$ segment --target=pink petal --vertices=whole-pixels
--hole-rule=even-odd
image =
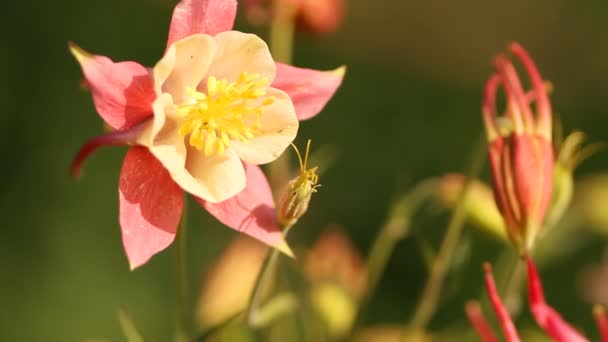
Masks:
[[[468,302],[465,308],[465,311],[469,320],[480,337],[483,342],[498,342],[498,340],[494,334],[491,327],[489,323],[484,316],[482,311],[478,302]]]
[[[498,294],[492,272],[491,265],[485,262],[484,267],[486,288],[491,302],[507,342],[519,342],[521,340],[513,323],[509,314],[501,300]]]
[[[545,300],[541,282],[532,259],[528,256],[526,261],[528,270],[528,289],[530,309],[538,325],[551,337],[558,342],[584,342],[588,340],[566,322],[560,315],[560,314],[547,304]]]
[[[309,119],[317,115],[325,106],[334,94],[342,82],[346,68],[343,66],[331,71],[322,71],[300,68],[280,63],[277,63],[277,72],[272,87],[282,90],[290,96],[294,104],[299,121]]]
[[[169,30],[169,34],[167,43],[167,47],[177,40],[184,38],[191,35],[201,33],[211,35],[215,35],[218,33],[231,30],[234,25],[234,21],[236,16],[237,0],[183,0],[177,4],[174,10]]]
[[[174,240],[183,209],[183,191],[174,183],[169,174],[149,151],[143,147],[133,147],[127,152],[121,171],[119,185],[120,216],[123,244],[132,270],[146,263],[152,256],[168,247]]]
[[[93,55],[83,50],[75,44],[69,43],[70,50],[80,64],[87,83],[91,91],[96,109],[100,116],[114,129],[126,129],[140,122],[145,118],[152,115],[152,104],[156,96],[153,89],[152,80],[147,69],[138,63],[129,61],[116,63],[104,56]]]
[[[213,204],[213,203],[197,198],[196,199],[210,214],[229,227],[254,238],[268,245],[276,248],[289,256],[293,256],[293,254],[288,246],[280,229],[278,223],[271,189],[265,176],[261,169],[257,165],[244,164],[247,180],[247,184],[244,190],[235,196],[222,202]]]

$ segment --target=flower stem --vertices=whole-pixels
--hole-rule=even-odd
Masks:
[[[415,311],[410,322],[406,326],[404,338],[410,333],[414,333],[425,330],[429,322],[436,310],[443,282],[449,267],[451,257],[457,245],[464,226],[465,216],[465,208],[466,198],[473,182],[480,172],[486,155],[485,150],[486,145],[484,136],[477,145],[474,151],[472,159],[466,174],[466,180],[453,211],[448,224],[445,235],[433,264],[428,278]]]
[[[269,36],[269,45],[274,60],[278,62],[290,64],[292,59],[294,28],[295,24],[294,20],[295,10],[294,6],[291,0],[272,0],[272,11],[273,15],[270,27]],[[275,198],[278,198],[278,194],[289,180],[291,174],[289,164],[289,155],[284,153],[272,163],[268,165],[269,179]]]
[[[178,327],[177,342],[186,342],[191,340],[190,331],[190,326],[189,311],[187,297],[187,286],[188,280],[187,273],[186,250],[187,204],[185,204],[176,239],[176,284],[178,313]]]
[[[360,325],[363,314],[362,309],[366,306],[367,302],[374,293],[397,243],[408,235],[412,216],[424,201],[433,195],[437,186],[437,179],[429,179],[416,184],[413,189],[404,194],[394,202],[385,222],[379,232],[371,248],[366,261],[366,268],[368,272],[368,291],[362,299],[353,326],[353,332]]]
[[[246,321],[249,326],[253,328],[259,327],[260,317],[259,308],[264,292],[272,279],[277,265],[277,262],[280,251],[275,248],[271,248],[267,253],[255,283],[254,288],[249,301],[249,304],[246,310]],[[291,226],[286,226],[283,231],[284,237],[286,238]]]
[[[269,35],[270,47],[274,60],[278,62],[287,63],[291,64],[295,21],[295,9],[292,0],[273,0],[272,9],[273,17],[271,23]]]

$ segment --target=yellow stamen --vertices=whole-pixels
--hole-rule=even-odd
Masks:
[[[231,139],[246,143],[255,137],[260,128],[262,116],[266,107],[274,103],[274,98],[267,95],[268,79],[257,74],[251,74],[244,72],[238,78],[236,82],[231,82],[211,76],[207,80],[207,94],[193,89],[186,90],[191,102],[178,106],[178,113],[184,119],[178,133],[183,136],[189,135],[188,144],[203,152],[207,157],[215,153],[221,155],[230,145]]]

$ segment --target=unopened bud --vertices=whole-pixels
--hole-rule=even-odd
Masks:
[[[324,283],[314,287],[311,292],[310,296],[312,304],[326,324],[329,334],[335,338],[342,338],[350,331],[357,311],[357,302],[344,288],[336,284],[328,283]]]
[[[344,0],[301,0],[297,13],[297,27],[304,31],[320,35],[328,34],[336,32],[343,20],[344,12]]]
[[[363,259],[346,234],[339,229],[330,228],[324,231],[311,250],[307,254],[304,266],[304,272],[311,285],[310,297],[313,305],[327,325],[328,333],[335,338],[344,338],[351,328],[354,321],[359,303],[362,297],[367,290],[367,274]]]
[[[575,209],[582,217],[589,227],[602,234],[608,235],[608,211],[605,206],[608,202],[608,174],[604,173],[600,173],[587,176],[577,182],[576,191]]]
[[[348,291],[350,295],[358,301],[361,299],[367,290],[367,274],[364,261],[356,248],[346,234],[339,229],[332,227],[325,230],[311,249],[307,254],[304,267],[304,272],[311,283],[316,284],[329,282],[338,284]]]
[[[575,131],[567,136],[562,143],[558,144],[557,148],[559,149],[558,154],[554,168],[554,174],[553,197],[545,222],[548,227],[555,225],[559,221],[570,206],[572,200],[574,189],[574,170],[587,158],[599,151],[605,145],[600,143],[585,144],[585,134],[579,131]],[[583,200],[584,206],[587,207],[587,202]]]
[[[504,221],[494,202],[491,188],[487,185],[480,181],[474,180],[465,200],[464,206],[467,220],[474,226],[485,232],[489,233],[500,240],[507,241]],[[442,205],[450,209],[454,208],[465,183],[465,177],[461,174],[449,174],[442,177],[439,183],[438,192],[438,198]]]
[[[296,223],[307,211],[312,194],[317,191],[316,188],[319,187],[318,180],[317,167],[307,169],[309,151],[311,140],[308,140],[305,156],[302,158],[300,153],[296,146],[292,144],[298,157],[300,165],[300,174],[290,181],[281,196],[279,201],[278,214],[279,223],[284,227],[289,227]]]
[[[343,20],[344,14],[344,0],[246,0],[244,3],[245,12],[248,20],[255,25],[267,24],[272,21],[291,21],[295,22],[295,27],[300,31],[316,35],[324,35],[334,33],[340,26]]]

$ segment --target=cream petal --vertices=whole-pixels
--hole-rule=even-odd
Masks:
[[[181,149],[185,149],[182,141],[179,145],[154,145],[149,147],[151,152],[163,165],[169,172],[173,180],[184,190],[196,196],[213,203],[221,202],[239,193],[245,187],[246,179],[242,163],[234,151],[228,149],[221,155],[213,155],[206,158],[203,153],[193,148],[184,153]]]
[[[170,93],[173,97],[175,103],[182,104],[187,98],[186,89],[191,88],[195,89],[203,78],[212,62],[216,51],[215,40],[211,36],[203,34],[196,34],[177,41],[170,46],[161,60],[155,66],[153,70],[154,86],[157,94],[166,93]]]
[[[190,174],[197,182],[197,192],[186,190],[190,192],[194,195],[213,203],[221,202],[239,193],[245,188],[246,182],[246,178],[244,168],[241,161],[236,153],[232,150],[227,150],[221,155],[214,154],[209,157],[205,157],[203,153],[193,148],[189,148],[186,164],[186,168]]]
[[[268,95],[273,96],[275,100],[272,104],[266,107],[264,112],[261,117],[261,132],[253,139],[246,142],[232,141],[232,147],[243,161],[253,164],[263,164],[271,162],[279,157],[283,152],[295,138],[297,133],[299,124],[292,101],[286,93],[277,89],[272,88],[268,88]]]
[[[216,51],[211,65],[209,68],[207,75],[216,77],[218,79],[225,79],[229,82],[236,81],[242,72],[255,73],[268,79],[268,84],[272,83],[275,77],[276,71],[276,66],[273,60],[267,45],[262,39],[253,34],[248,34],[237,31],[228,31],[217,34],[214,38],[216,43]],[[206,86],[203,82],[202,87]]]
[[[179,136],[172,136],[179,131],[177,131],[177,124],[174,113],[175,107],[171,94],[163,93],[154,102],[152,106],[154,114],[153,119],[146,123],[137,139],[138,144],[149,147],[156,143],[159,144],[172,144],[180,138]]]

